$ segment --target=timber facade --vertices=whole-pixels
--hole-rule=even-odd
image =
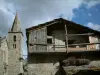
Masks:
[[[81,25],[76,24],[72,22],[62,19],[58,19],[54,20],[54,21],[43,24],[36,26],[33,27],[26,30],[27,31],[27,35],[26,33],[28,39],[27,42],[28,42],[27,44],[29,52],[29,53],[40,52],[63,52],[78,51],[78,50],[81,51],[81,50],[86,51],[84,50],[88,51],[87,50],[91,51],[92,50],[99,49],[99,32],[88,28]]]
[[[75,61],[75,63],[71,63],[70,65],[69,61],[71,61],[73,62],[74,59],[78,61],[77,62],[79,62],[78,66],[79,65],[87,65],[90,60],[88,60],[87,59],[84,61],[85,57],[88,57],[90,55],[89,59],[91,58],[95,58],[93,56],[98,53],[100,49],[100,35],[99,37],[100,32],[93,30],[89,28],[75,23],[61,18],[48,22],[46,22],[46,23],[31,27],[26,29],[27,42],[28,56],[28,71],[29,75],[63,75],[61,74],[66,75],[66,72],[64,73],[66,65],[67,61],[64,62],[65,59],[69,59],[68,62],[69,63],[69,65],[66,66],[76,66]],[[58,69],[59,66],[61,66],[61,70],[60,68]],[[73,60],[69,60],[71,59],[73,58]],[[81,62],[83,62],[83,63],[79,63]],[[62,64],[63,62],[63,66]],[[63,69],[64,71],[62,71]],[[94,52],[94,55],[93,54]],[[97,56],[98,58],[98,55]],[[85,62],[86,61],[86,64]]]

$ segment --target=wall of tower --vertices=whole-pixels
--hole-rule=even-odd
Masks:
[[[21,44],[22,34],[20,33],[15,33],[11,32],[13,33],[10,32],[8,38],[8,48],[9,46],[8,55],[8,75],[16,75],[20,74],[21,68],[21,60],[20,62],[21,54],[21,46],[22,42]],[[14,41],[14,36],[16,36],[16,41]]]

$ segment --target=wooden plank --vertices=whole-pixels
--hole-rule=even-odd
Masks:
[[[60,21],[55,21],[55,22],[48,24],[44,26],[41,26],[35,29],[36,30],[43,28],[50,26],[59,22]]]
[[[38,51],[36,52],[43,51],[47,50],[47,47],[43,45],[35,45],[38,44],[47,44],[47,35],[46,37],[47,33],[46,35],[47,31],[46,33],[46,28],[47,27],[36,30],[31,31],[31,34],[29,35],[30,39],[29,44],[29,48],[30,52],[29,50],[30,53],[36,51],[34,52]]]
[[[36,30],[32,32],[32,42],[35,43],[36,43],[36,37],[37,39],[36,34]],[[35,44],[32,48],[32,51],[36,51],[36,46]]]
[[[37,43],[35,44],[40,44],[42,45],[37,45],[37,51],[41,51],[39,52],[43,51],[46,51],[47,49],[47,47],[42,44],[46,44],[47,42],[47,33],[46,35],[47,31],[46,33],[46,27],[42,28],[37,30]]]
[[[84,33],[82,34],[68,34],[65,36],[81,36],[84,35],[82,36],[87,35],[93,35],[95,33]]]
[[[35,30],[31,32],[30,31],[29,38],[29,44],[30,42],[29,47],[29,51],[30,53],[34,51],[36,51],[36,45],[32,45],[33,42],[33,44],[36,43],[36,30]]]

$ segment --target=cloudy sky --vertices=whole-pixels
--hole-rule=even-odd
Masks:
[[[21,27],[23,31],[25,37],[25,29],[32,26],[42,23],[52,20],[56,18],[60,18],[60,17],[76,22],[76,23],[81,24],[96,30],[100,31],[100,18],[99,20],[100,16],[100,0],[0,0],[0,36],[6,36],[9,29],[10,28],[11,28],[16,11],[18,12],[19,18],[21,23]],[[26,51],[25,40],[26,40],[24,37],[24,44],[23,51],[24,55],[26,55]]]

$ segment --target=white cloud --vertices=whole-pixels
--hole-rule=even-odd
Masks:
[[[11,4],[8,4],[3,0],[1,1],[0,2],[0,11],[4,12],[6,16],[6,13],[8,15],[12,14],[12,11],[9,11],[12,10],[12,9],[15,10],[14,6],[12,5],[14,4],[9,3]],[[10,10],[9,9],[7,8],[10,8]]]
[[[34,22],[36,25],[36,21],[35,23],[36,20],[38,25],[38,21],[42,23],[41,20],[42,19],[44,23],[44,19],[46,21],[48,21],[52,19],[60,17],[60,14],[63,14],[63,18],[65,18],[71,20],[74,16],[73,9],[78,8],[79,8],[79,6],[83,3],[85,3],[88,7],[89,8],[94,6],[100,3],[100,0],[49,0],[51,1],[47,0],[41,0],[43,1],[35,0],[9,0],[5,1],[7,0],[3,1],[5,0],[0,0],[0,11],[4,12],[5,16],[10,20],[10,18],[13,19],[14,15],[14,14],[16,11],[17,9],[18,11],[18,12],[21,18],[22,24],[26,27],[28,25],[34,25]],[[12,23],[12,20],[11,21]]]
[[[3,0],[1,0],[0,3],[0,12],[2,12],[4,14],[3,17],[7,24],[6,26],[9,27],[7,26],[11,26],[10,23],[11,25],[14,17],[14,13],[13,15],[15,9],[13,4],[11,3],[7,3]],[[0,14],[0,16],[1,16],[1,15]]]
[[[43,1],[34,0],[20,0],[22,1],[18,0],[14,1],[10,0],[10,1],[8,0],[7,2],[9,6],[10,3],[10,6],[11,9],[8,10],[13,11],[12,8],[11,6],[15,4],[16,4],[16,8],[17,8],[19,13],[21,17],[21,21],[26,24],[23,25],[28,24],[25,26],[30,25],[34,25],[34,21],[36,25],[35,19],[37,21],[41,20],[40,21],[42,20],[45,21],[43,20],[47,21],[51,20],[55,18],[58,18],[61,13],[64,15],[64,18],[71,20],[73,17],[74,16],[73,9],[78,8],[81,4],[83,0],[49,0],[51,1],[47,0],[41,0]],[[13,4],[11,4],[12,3],[13,1]],[[27,18],[29,19],[26,19]],[[38,22],[37,23],[38,25]]]
[[[87,6],[87,8],[90,8],[97,5],[98,4],[100,4],[100,0],[84,0],[86,1],[83,0],[84,2]]]
[[[87,25],[89,28],[100,31],[100,25],[91,23],[90,21]]]
[[[35,25],[39,23],[42,23],[56,18],[60,17],[61,14],[63,14],[63,18],[71,20],[75,15],[74,16],[73,9],[78,8],[79,8],[79,6],[83,3],[85,3],[89,8],[96,5],[96,4],[100,3],[100,0],[49,0],[51,1],[47,0],[41,0],[43,1],[35,0],[14,0],[16,1],[12,0],[8,0],[6,1],[2,0],[0,3],[0,10],[4,12],[5,16],[10,20],[10,19],[12,20],[7,22],[12,22],[13,17],[14,19],[14,14],[16,11],[17,9],[20,16],[22,25],[24,25],[24,27],[27,27]],[[7,23],[10,24],[12,23]]]

